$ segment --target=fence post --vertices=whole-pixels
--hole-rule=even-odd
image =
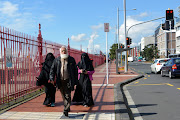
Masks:
[[[68,39],[68,53],[70,56],[70,49],[69,38]]]
[[[39,24],[39,33],[37,38],[38,40],[38,44],[39,58],[39,68],[41,72],[42,66],[42,41],[43,39],[41,33],[41,24]]]

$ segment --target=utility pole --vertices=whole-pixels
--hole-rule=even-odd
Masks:
[[[127,49],[127,45],[126,38],[127,37],[126,34],[126,0],[124,0],[124,23],[125,37],[125,49]],[[127,63],[127,51],[125,51],[125,74],[128,70],[128,69],[127,66],[128,68]]]

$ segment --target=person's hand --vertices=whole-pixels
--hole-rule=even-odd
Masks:
[[[83,69],[80,69],[81,73],[83,73]]]

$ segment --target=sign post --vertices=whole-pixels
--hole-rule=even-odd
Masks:
[[[104,32],[106,32],[106,72],[107,76],[106,74],[107,82],[108,85],[108,80],[109,76],[108,71],[108,42],[107,38],[108,36],[107,32],[109,32],[109,23],[104,23]]]

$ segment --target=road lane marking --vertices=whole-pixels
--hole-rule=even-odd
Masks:
[[[135,84],[139,83],[139,81],[138,81],[133,84]]]
[[[180,90],[180,88],[176,88],[179,90]]]
[[[135,120],[143,120],[143,119],[140,114],[131,96],[126,87],[126,86],[123,87],[125,95],[127,99],[128,103],[129,106],[133,106],[134,107],[130,108],[133,114]]]
[[[175,86],[174,85],[167,83],[167,85],[171,86]]]
[[[147,76],[150,77],[150,75]]]
[[[143,78],[146,79],[148,78]]]

